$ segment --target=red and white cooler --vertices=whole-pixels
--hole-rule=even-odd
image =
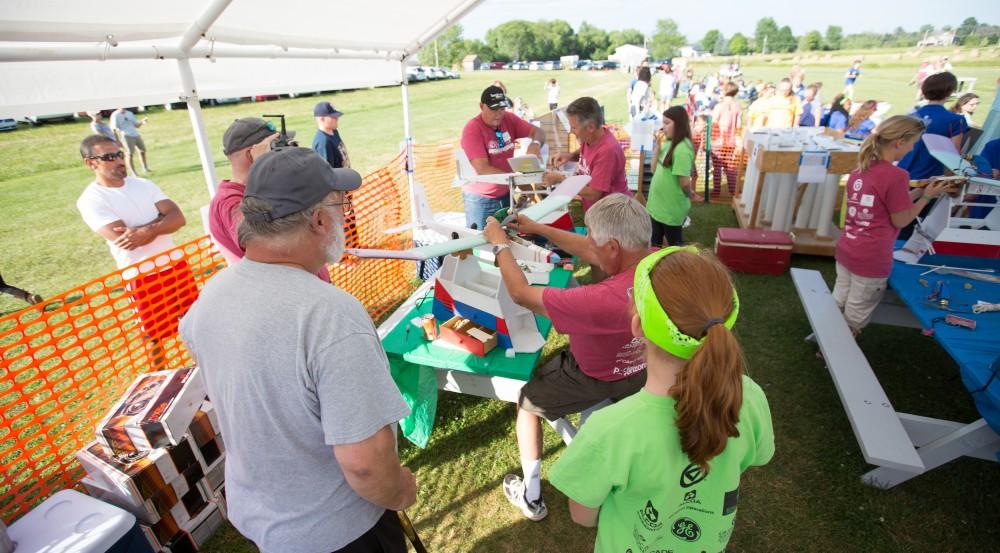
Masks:
[[[759,229],[719,228],[716,235],[715,252],[719,259],[733,271],[760,274],[780,275],[788,270],[794,242],[791,234],[787,232]]]

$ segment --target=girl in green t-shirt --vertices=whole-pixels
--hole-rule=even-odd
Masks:
[[[690,122],[686,110],[680,106],[674,106],[663,112],[662,128],[655,137],[652,158],[658,161],[651,183],[646,207],[652,219],[652,233],[651,242],[653,247],[661,247],[665,237],[668,245],[681,245],[683,225],[690,209],[690,198],[693,192],[691,174],[695,156],[691,138]],[[661,148],[661,143],[666,140],[665,148]]]
[[[632,333],[644,342],[647,374],[643,390],[593,414],[549,472],[550,483],[569,497],[569,511],[575,523],[598,527],[595,553],[670,551],[681,553],[725,550],[735,525],[742,473],[749,467],[766,464],[774,454],[774,436],[769,408],[763,390],[745,374],[741,347],[731,330],[738,316],[739,301],[726,268],[712,254],[689,247],[666,247],[646,257],[635,269],[633,295],[635,310],[631,320]]]

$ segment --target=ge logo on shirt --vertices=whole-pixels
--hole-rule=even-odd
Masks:
[[[690,487],[704,480],[706,476],[698,465],[691,463],[682,472],[680,478],[680,485],[684,488]]]
[[[685,541],[692,542],[697,541],[700,537],[701,531],[698,525],[692,520],[682,516],[673,523],[671,531],[674,536]]]

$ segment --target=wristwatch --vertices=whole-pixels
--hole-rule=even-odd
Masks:
[[[539,146],[543,145],[542,144],[538,139],[532,139],[531,144],[535,144]]]
[[[497,257],[501,251],[511,248],[511,243],[502,243],[493,246],[492,251],[493,257]]]

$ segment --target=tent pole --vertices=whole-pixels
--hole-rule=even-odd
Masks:
[[[186,101],[189,115],[194,132],[197,147],[210,198],[214,197],[216,190],[216,178],[213,161],[210,149],[194,78],[188,58],[177,59],[183,90],[181,98]]]
[[[413,157],[413,143],[409,107],[408,78],[406,71],[406,60],[404,57],[400,62],[400,71],[402,98],[405,154],[406,162],[406,170],[410,200],[411,223],[417,223],[416,199],[414,193],[414,175],[415,161]]]

